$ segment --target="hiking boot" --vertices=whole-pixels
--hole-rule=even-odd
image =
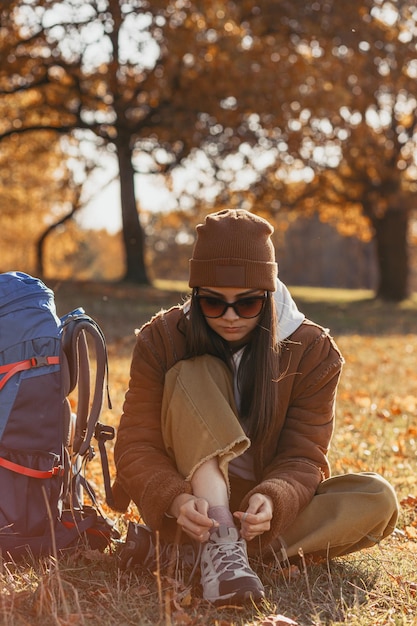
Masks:
[[[237,529],[221,526],[212,532],[209,540],[203,548],[201,556],[201,582],[203,589],[203,598],[216,605],[225,604],[243,604],[248,601],[259,602],[264,596],[264,587],[255,572],[249,566],[245,540],[240,537]]]
[[[148,526],[141,524],[129,522],[127,534],[125,543],[119,555],[119,569],[126,570],[136,565],[152,570],[156,569],[159,561],[159,566],[162,570],[167,567],[172,563],[181,562],[183,565],[192,567],[196,564],[198,550],[191,544],[176,544],[159,541],[159,560],[157,557],[156,540],[155,535]]]

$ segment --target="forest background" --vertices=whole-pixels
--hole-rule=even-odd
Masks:
[[[416,8],[412,1],[354,0],[347,5],[333,0],[304,1],[268,0],[219,3],[215,1],[75,0],[2,0],[1,7],[0,54],[0,271],[17,268],[48,277],[130,281],[144,285],[159,277],[185,279],[196,224],[205,212],[238,205],[263,215],[274,223],[282,279],[288,283],[372,288],[381,298],[400,301],[415,289],[415,192],[417,187],[415,82],[417,77]],[[121,192],[118,207],[103,202],[102,211],[121,211],[121,233],[85,232],[74,219],[99,191],[103,194],[115,178]],[[138,189],[147,179],[167,191],[164,209],[156,212],[140,205]]]

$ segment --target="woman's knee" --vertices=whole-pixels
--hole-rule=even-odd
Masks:
[[[212,378],[219,381],[225,380],[230,381],[231,379],[231,372],[225,363],[217,357],[207,354],[179,361],[168,370],[166,374],[166,378],[191,377],[196,377],[200,378],[208,375]]]
[[[203,355],[189,359],[185,359],[178,362],[171,368],[167,372],[165,376],[164,395],[164,401],[168,400],[181,389],[181,394],[186,393],[191,398],[196,401],[205,396],[215,399],[226,400],[235,414],[237,414],[233,389],[232,373],[226,364],[219,358],[209,355]]]
[[[378,474],[374,474],[374,478],[380,489],[380,496],[381,506],[389,518],[388,527],[392,528],[391,529],[390,533],[395,527],[399,512],[399,505],[396,493],[392,486],[385,478]]]
[[[385,529],[383,532],[383,538],[391,533],[395,528],[399,513],[399,503],[394,488],[384,477],[376,473],[370,472],[361,474],[367,482],[367,491],[373,494],[373,508],[375,519],[385,520]]]

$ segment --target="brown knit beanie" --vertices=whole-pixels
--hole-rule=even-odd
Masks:
[[[228,209],[207,216],[204,223],[196,227],[197,237],[190,263],[189,287],[236,287],[262,289],[275,292],[278,269],[275,260],[275,253],[271,238],[274,229],[266,220],[254,214],[242,209]]]

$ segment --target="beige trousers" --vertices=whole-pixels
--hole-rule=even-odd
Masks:
[[[234,399],[231,374],[222,361],[212,356],[204,356],[178,362],[166,375],[161,417],[162,431],[165,447],[175,462],[179,472],[189,481],[196,468],[206,460],[217,457],[230,492],[228,465],[231,459],[243,453],[251,445],[238,420]],[[360,473],[335,476],[322,482],[312,500],[280,539],[277,556],[281,560],[304,553],[332,557],[338,556],[374,545],[394,530],[398,514],[397,498],[391,485],[380,475],[373,473]]]

